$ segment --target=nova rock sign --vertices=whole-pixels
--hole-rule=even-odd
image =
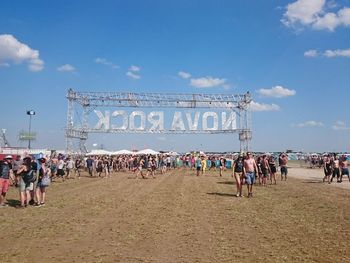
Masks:
[[[106,110],[103,114],[101,111],[95,110],[95,114],[97,115],[98,121],[94,128],[95,131],[129,131],[152,132],[158,132],[175,131],[184,132],[189,131],[198,132],[202,131],[206,132],[225,131],[232,131],[237,130],[236,115],[235,111],[227,112],[223,112],[219,113],[210,111],[204,112],[197,111],[192,114],[188,112],[175,111],[171,119],[171,121],[165,120],[165,115],[163,111],[153,111],[148,114],[142,111],[134,111],[129,114],[127,111],[122,110],[118,110],[111,112]],[[165,127],[165,123],[171,123],[170,127]]]

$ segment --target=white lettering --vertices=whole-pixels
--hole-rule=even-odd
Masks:
[[[227,114],[226,112],[222,112],[222,130],[235,130],[237,128],[236,119],[236,113],[232,111],[227,119]]]
[[[206,112],[203,114],[202,125],[202,129],[206,131],[213,131],[218,130],[218,117],[217,113],[213,112]],[[213,118],[213,127],[209,128],[208,125],[208,119],[209,117]]]
[[[164,131],[164,112],[158,111],[160,112],[157,112],[153,111],[155,112],[150,112],[148,115],[148,120],[152,125],[149,130],[150,131],[154,132],[155,131]],[[156,120],[155,118],[156,116]]]
[[[185,130],[185,125],[182,118],[182,113],[177,111],[174,114],[172,124],[171,130]]]
[[[139,131],[145,130],[146,122],[146,116],[144,112],[140,111],[134,111],[130,114],[129,121],[129,126],[130,130],[141,130]],[[140,117],[140,125],[139,127],[135,127],[135,117],[138,116]]]
[[[194,131],[196,131],[198,128],[200,113],[201,112],[195,112],[194,120],[192,122],[192,117],[190,113],[188,111],[186,114],[187,121],[189,128],[189,130]]]
[[[112,129],[119,130],[126,130],[128,127],[128,116],[127,112],[122,110],[117,110],[119,111],[115,111],[112,113],[112,117],[117,118],[119,116],[123,117],[122,118],[122,126],[118,127],[117,125],[111,125]]]
[[[109,111],[105,111],[105,115],[104,117],[101,111],[94,110],[94,111],[99,119],[97,125],[96,124],[95,129],[99,129],[97,130],[104,129],[109,130],[110,126],[110,113]]]

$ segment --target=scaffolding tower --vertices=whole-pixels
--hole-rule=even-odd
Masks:
[[[239,119],[239,128],[234,130],[202,131],[181,131],[165,130],[160,132],[165,133],[233,133],[238,133],[240,142],[240,150],[247,152],[250,148],[250,142],[252,138],[252,125],[250,108],[250,104],[252,100],[250,92],[242,94],[186,94],[164,93],[143,93],[121,92],[80,92],[69,89],[66,96],[68,103],[66,132],[67,152],[72,152],[73,148],[73,139],[79,139],[79,148],[82,153],[86,152],[86,142],[89,133],[95,133],[99,132],[108,133],[119,133],[142,132],[146,133],[148,131],[131,131],[127,130],[123,131],[119,130],[97,130],[88,127],[88,117],[91,112],[99,107],[117,107],[124,108],[128,107],[137,108],[178,108],[223,109],[235,111]],[[74,122],[74,113],[77,106],[81,108],[81,113],[79,117],[80,124],[79,125]]]

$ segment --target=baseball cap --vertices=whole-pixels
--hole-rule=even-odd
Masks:
[[[7,159],[12,159],[14,158],[10,155],[8,155],[4,158]]]

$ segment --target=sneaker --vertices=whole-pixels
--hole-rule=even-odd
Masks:
[[[241,196],[238,192],[236,195],[236,197],[240,197]]]
[[[40,206],[45,206],[45,204],[46,203],[42,202],[41,201]]]
[[[37,203],[33,206],[36,207],[40,207],[42,205],[39,203]]]

